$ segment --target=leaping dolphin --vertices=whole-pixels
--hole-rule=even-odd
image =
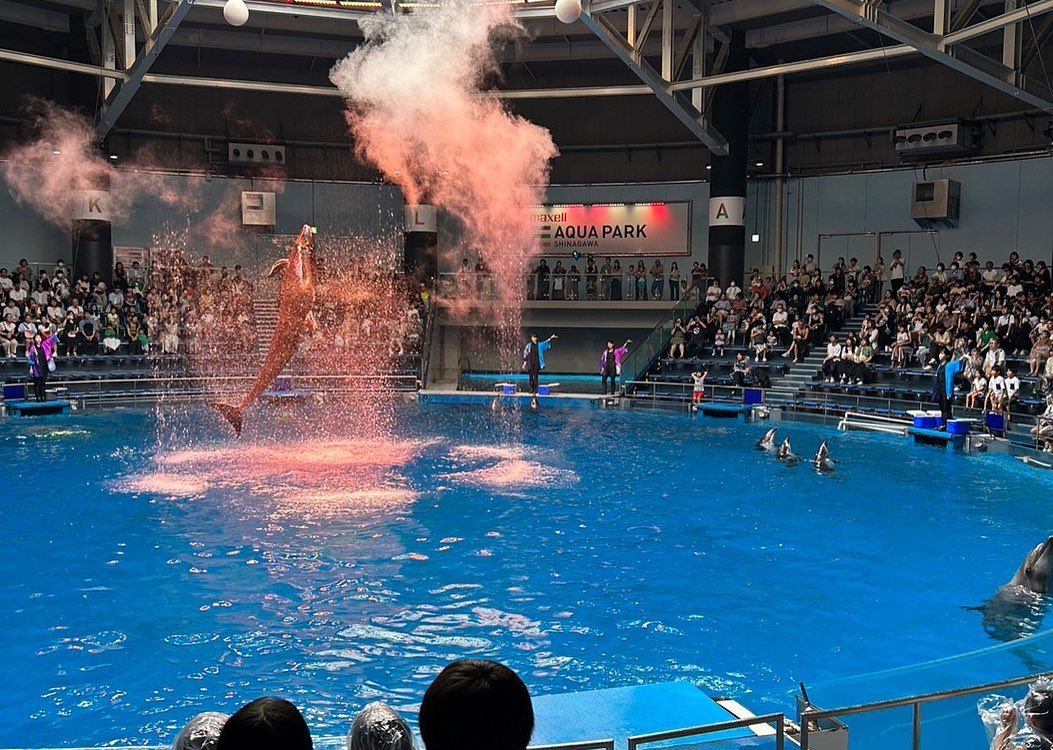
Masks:
[[[796,464],[799,458],[793,453],[789,438],[787,436],[777,450],[776,456],[779,460],[791,465]]]
[[[252,404],[268,389],[296,351],[305,329],[317,327],[312,312],[315,295],[315,266],[313,252],[313,229],[308,225],[304,225],[293,244],[288,258],[277,261],[272,267],[268,275],[272,277],[281,272],[282,280],[279,295],[278,319],[267,355],[251,389],[238,405],[215,403],[209,404],[229,421],[239,437],[242,431],[244,410]]]
[[[757,442],[755,446],[757,449],[769,452],[775,452],[778,448],[775,442],[775,437],[777,432],[777,428],[772,428],[766,432],[762,439]]]
[[[983,628],[993,639],[1007,642],[1030,635],[1039,630],[1049,604],[1049,580],[1053,558],[1053,536],[1049,538],[1030,551],[1011,580],[1000,588],[996,594],[977,609],[983,613]]]
[[[830,457],[827,442],[823,441],[819,447],[813,461],[815,468],[821,472],[833,472],[835,469],[835,460]]]

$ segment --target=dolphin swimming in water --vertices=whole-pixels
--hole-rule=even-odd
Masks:
[[[789,438],[786,436],[777,451],[776,456],[779,460],[791,465],[796,464],[799,458],[793,453]]]
[[[758,450],[762,450],[768,452],[775,452],[777,448],[775,441],[777,430],[777,428],[772,428],[766,432],[764,436],[757,442],[755,446]]]
[[[833,472],[835,469],[835,460],[830,457],[827,442],[823,441],[819,447],[813,461],[815,468],[821,472]]]
[[[1030,551],[1011,580],[1000,588],[996,594],[977,609],[983,613],[983,628],[993,639],[1007,642],[1030,635],[1039,630],[1049,604],[1049,582],[1050,570],[1053,565],[1053,536],[1049,538]]]
[[[252,387],[239,404],[209,403],[230,422],[239,437],[242,431],[244,410],[252,404],[268,389],[296,351],[305,329],[317,327],[312,312],[316,284],[313,245],[313,229],[305,224],[291,247],[289,257],[278,261],[273,265],[268,275],[272,277],[282,272],[282,280],[279,295],[278,319],[268,352]]]

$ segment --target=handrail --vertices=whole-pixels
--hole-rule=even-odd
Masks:
[[[913,696],[833,709],[817,709],[807,704],[800,713],[800,742],[801,750],[809,750],[809,735],[814,731],[809,728],[811,722],[823,719],[865,714],[910,706],[912,710],[912,750],[920,750],[921,738],[921,706],[932,703],[996,691],[1001,689],[1026,685],[1046,676],[1043,672],[1028,676],[965,688],[960,688]]]
[[[758,724],[775,724],[776,750],[783,750],[785,742],[785,716],[781,713],[774,713],[765,715],[755,716],[714,724],[628,737],[628,750],[636,750],[640,745],[709,734],[748,727]]]
[[[628,355],[622,363],[624,382],[636,381],[649,369],[666,348],[667,328],[671,328],[671,323],[678,317],[683,318],[688,310],[692,310],[697,306],[700,296],[701,284],[691,284],[663,318],[661,318],[644,339]]]

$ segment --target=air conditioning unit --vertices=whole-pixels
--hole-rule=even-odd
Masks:
[[[961,193],[961,184],[955,180],[945,179],[913,182],[911,210],[912,218],[921,225],[926,227],[941,224],[955,224],[959,217]]]
[[[286,154],[284,146],[271,144],[243,143],[229,142],[228,147],[228,162],[232,164],[285,165]]]
[[[941,157],[963,156],[975,153],[979,150],[982,131],[978,125],[964,121],[957,121],[920,126],[898,127],[893,134],[893,144],[896,151],[903,159],[925,159]]]
[[[244,191],[242,195],[242,221],[244,226],[274,226],[276,222],[276,194],[272,192],[266,192]]]

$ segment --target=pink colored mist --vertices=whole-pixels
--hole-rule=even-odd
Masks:
[[[417,454],[419,445],[409,442],[308,440],[266,444],[255,444],[172,451],[159,454],[149,472],[122,483],[121,490],[189,499],[213,491],[235,492],[245,491],[265,502],[279,515],[289,513],[328,516],[402,508],[414,500],[417,495],[397,472]]]
[[[482,256],[494,277],[496,297],[514,304],[522,299],[522,275],[529,259],[541,250],[524,208],[541,203],[548,183],[550,160],[558,154],[548,131],[511,113],[501,100],[481,95],[484,84],[498,72],[494,46],[522,32],[507,5],[451,3],[405,15],[376,15],[361,22],[366,42],[331,69],[331,79],[348,99],[347,117],[360,158],[377,166],[388,179],[400,186],[409,204],[431,203],[460,220],[463,234],[461,245],[439,249],[451,267],[459,267],[461,258]],[[518,328],[518,309],[507,327]]]

